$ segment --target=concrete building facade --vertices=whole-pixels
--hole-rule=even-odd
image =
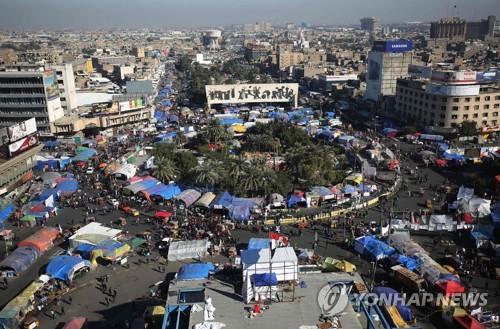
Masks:
[[[367,31],[371,33],[376,32],[376,31],[378,28],[378,20],[374,17],[365,17],[360,20],[362,30]]]
[[[59,88],[55,71],[51,70],[43,71],[15,72],[0,72],[0,127],[8,127],[25,120],[35,117],[38,131],[41,136],[53,134],[53,122],[58,119],[64,116],[64,111],[61,104]]]
[[[496,20],[496,16],[488,16],[488,18],[477,22],[467,22],[466,20],[455,17],[447,19],[443,19],[431,23],[430,37],[434,39],[447,39],[455,41],[462,41],[472,39],[486,39],[494,36]]]
[[[62,65],[52,66],[51,69],[55,70],[60,93],[60,97],[61,105],[63,109],[65,114],[68,115],[77,108],[76,95],[75,80],[73,68],[73,64],[64,64]]]
[[[475,121],[478,127],[494,127],[500,124],[499,114],[500,110],[500,88],[493,85],[465,84],[456,85],[423,80],[398,79],[396,95],[396,112],[404,121],[425,126],[437,126],[446,128],[457,127],[464,121]]]

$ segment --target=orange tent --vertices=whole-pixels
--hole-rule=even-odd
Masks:
[[[436,285],[438,289],[439,290],[443,293],[447,295],[455,294],[460,293],[464,293],[465,289],[463,285],[458,282],[452,280],[448,280],[450,281],[441,282]]]
[[[42,254],[52,246],[54,241],[59,234],[59,230],[54,227],[46,227],[41,229],[27,238],[23,240],[16,245],[19,247],[25,247],[30,246],[35,248]]]

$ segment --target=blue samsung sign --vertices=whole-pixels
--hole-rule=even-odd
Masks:
[[[374,42],[372,49],[373,51],[386,52],[402,52],[411,51],[413,48],[413,41],[411,40],[407,40],[402,39],[398,40],[375,41]]]

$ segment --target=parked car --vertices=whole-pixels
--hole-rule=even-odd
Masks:
[[[92,167],[88,167],[86,171],[86,174],[93,174],[94,172],[94,168]]]
[[[110,199],[109,198],[108,203],[114,207],[118,207],[119,205],[119,204],[118,200],[114,199]]]

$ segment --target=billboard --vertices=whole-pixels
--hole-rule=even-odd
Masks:
[[[52,70],[45,70],[43,73],[43,82],[45,90],[47,97],[49,100],[54,98],[59,97],[59,87],[57,82],[57,78],[55,72]]]
[[[452,85],[430,84],[426,84],[426,93],[434,95],[451,96],[474,96],[479,95],[480,85]]]
[[[208,105],[213,104],[227,104],[250,103],[273,102],[293,102],[295,107],[297,103],[298,93],[298,83],[271,83],[267,84],[243,84],[221,85],[205,85]]]
[[[9,140],[9,142],[13,142],[18,140],[29,135],[34,134],[37,130],[36,122],[35,118],[32,118],[25,121],[19,123],[15,125],[8,127],[7,129]]]
[[[435,81],[460,84],[461,83],[469,83],[476,82],[476,71],[433,71],[431,75],[431,81]]]
[[[413,48],[413,41],[411,40],[402,39],[398,40],[392,40],[378,41],[374,41],[372,49],[373,51],[382,52],[402,52],[411,51]]]
[[[496,82],[500,81],[500,71],[496,69],[492,69],[482,72],[477,72],[476,76],[476,80],[483,83]]]
[[[126,101],[120,101],[119,104],[119,111],[122,112],[144,108],[146,105],[146,101],[141,97],[134,97]]]
[[[93,103],[92,106],[92,111],[91,109],[92,114],[105,114],[115,112],[119,111],[118,110],[118,103],[113,101],[108,101],[110,102],[105,102]]]
[[[12,158],[13,157],[25,151],[38,144],[38,139],[36,135],[34,134],[35,135],[27,136],[13,143],[8,146],[9,154]]]

